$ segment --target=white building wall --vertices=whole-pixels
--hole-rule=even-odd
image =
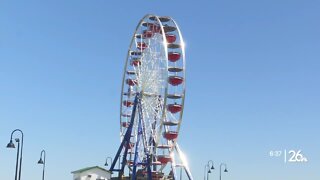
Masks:
[[[78,173],[74,174],[74,176],[73,180],[94,180],[101,179],[110,180],[111,178],[111,174],[107,172],[100,170],[102,169],[95,168],[93,169],[91,169],[87,171],[80,173]],[[91,177],[88,176],[90,175]]]

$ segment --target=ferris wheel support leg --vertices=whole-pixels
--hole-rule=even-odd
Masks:
[[[129,147],[130,147],[130,140],[133,127],[135,116],[135,114],[138,102],[138,98],[139,94],[137,94],[135,98],[134,103],[132,114],[129,127],[128,126],[128,130],[127,130],[123,140],[120,145],[117,152],[115,157],[110,168],[111,173],[112,172],[115,171],[119,171],[119,178],[121,178],[123,174],[125,163],[126,165],[126,159]],[[123,147],[125,147],[125,151],[123,156],[121,169],[116,170],[115,167],[116,164],[118,160],[123,149]]]
[[[136,171],[138,163],[138,155],[139,155],[138,151],[138,147],[140,142],[140,138],[142,134],[141,119],[139,116],[138,128],[138,132],[137,139],[135,147],[135,153],[133,166],[132,179],[132,180],[136,180],[137,176],[136,178]]]
[[[171,154],[172,162],[171,166],[172,170],[172,172],[173,180],[178,180],[176,173],[176,164],[173,152],[169,153]]]
[[[139,145],[141,138],[145,138],[142,136],[144,135],[143,130],[142,124],[143,116],[141,109],[142,107],[140,102],[138,99],[139,120],[138,123],[138,132],[137,139],[135,147],[135,152],[133,168],[132,175],[132,180],[136,180],[137,178],[136,171],[138,163],[138,162],[139,150],[138,152]],[[147,170],[148,178],[146,179],[151,180],[152,180],[152,176],[150,164],[150,156],[151,155],[147,154],[147,158],[146,162],[142,162],[147,166]]]
[[[193,180],[193,178],[190,170],[187,163],[186,164],[184,155],[179,146],[178,143],[177,143],[175,147],[176,150],[180,158],[183,162],[182,161],[184,169],[187,175],[189,180]]]
[[[137,140],[135,148],[135,154],[133,168],[132,180],[136,180],[137,179],[136,170],[138,163],[138,155],[139,157],[138,151],[139,153],[138,149],[141,138],[141,136],[143,136],[142,122],[142,118],[140,115],[138,123],[138,133]],[[146,163],[148,176],[148,180],[152,180],[152,177],[150,165],[150,157],[151,156],[147,155],[147,161]],[[141,109],[139,108],[141,108],[140,104],[138,101],[138,107],[140,111]]]
[[[150,155],[148,153],[147,158],[147,166],[148,180],[152,180],[152,175],[150,163],[151,161]]]

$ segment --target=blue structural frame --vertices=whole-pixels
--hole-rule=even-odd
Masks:
[[[127,162],[127,157],[129,148],[132,148],[130,142],[131,137],[134,123],[137,119],[138,123],[138,129],[137,140],[135,146],[135,152],[134,157],[133,168],[131,178],[131,180],[137,180],[137,167],[142,165],[146,168],[147,172],[147,180],[152,180],[152,174],[151,163],[153,158],[150,154],[151,148],[149,151],[146,146],[144,148],[144,152],[146,156],[145,159],[139,159],[139,145],[141,141],[145,141],[145,128],[144,124],[143,117],[141,102],[141,94],[137,93],[134,100],[133,108],[132,112],[129,126],[119,147],[115,157],[110,168],[110,172],[118,172],[118,178],[121,179],[124,173],[124,169]],[[183,167],[187,175],[189,180],[193,180],[189,167]],[[115,169],[115,167],[123,150],[124,152],[122,158],[121,165],[119,169]],[[175,169],[175,164],[172,164],[172,175],[174,180],[177,179]],[[181,151],[177,143],[175,149],[179,156],[181,157]],[[136,120],[135,116],[138,109],[139,116]],[[146,142],[141,142],[145,145]],[[154,166],[154,172],[156,169]],[[151,141],[150,142],[155,143]]]
[[[142,165],[146,167],[147,169],[147,178],[148,180],[152,180],[151,164],[151,160],[149,152],[148,152],[146,147],[144,147],[144,151],[147,156],[146,159],[140,160],[139,162],[139,156],[138,152],[139,144],[144,135],[145,135],[144,130],[142,109],[141,102],[141,97],[140,93],[137,93],[135,97],[130,123],[128,128],[118,150],[110,168],[111,173],[112,172],[116,171],[120,173],[118,173],[118,177],[119,179],[123,176],[127,158],[129,148],[131,148],[130,140],[133,128],[133,126],[135,122],[135,117],[137,109],[138,108],[139,115],[138,122],[138,130],[137,141],[135,145],[135,154],[134,158],[132,174],[131,178],[132,180],[136,180],[137,178],[137,166]],[[115,169],[115,166],[118,160],[123,149],[124,149],[124,153],[122,159],[121,168],[119,169]]]

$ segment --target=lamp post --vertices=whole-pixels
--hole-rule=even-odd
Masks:
[[[23,132],[19,129],[15,129],[11,134],[10,141],[7,145],[7,148],[15,148],[15,146],[12,140],[13,138],[13,134],[18,131],[19,132],[21,133],[21,149],[20,148],[20,139],[18,138],[17,138],[14,140],[18,143],[17,152],[16,168],[15,175],[15,180],[20,180],[21,178],[21,169],[23,156],[22,151],[23,153],[23,136],[24,138]],[[20,157],[20,162],[19,160]]]
[[[18,171],[19,159],[20,143],[20,141],[17,137],[15,140],[18,144],[17,150],[16,165],[15,176],[15,180],[17,180],[18,176],[17,178]],[[15,148],[15,146],[12,140],[12,138],[8,144],[7,143],[7,148]]]
[[[221,163],[220,166],[220,180],[221,180],[221,169],[223,165],[225,168],[224,172],[228,172],[227,167],[227,165],[225,163]]]
[[[38,164],[42,164],[43,165],[42,180],[46,179],[45,178],[45,170],[46,158],[46,154],[45,150],[42,150],[40,156],[40,160],[39,158]],[[43,156],[43,160],[42,158]]]
[[[209,166],[207,163],[204,168],[204,180],[207,180],[208,173],[212,173],[211,172],[209,168]],[[206,177],[206,175],[207,175],[207,176]]]
[[[108,159],[110,159],[111,164],[113,162],[111,157],[107,157],[106,159],[105,166],[108,166]]]
[[[211,170],[214,170],[215,168],[214,168],[214,162],[211,160],[208,161],[207,166],[208,166],[208,172],[207,172],[207,180],[209,180],[209,175],[211,173]],[[211,168],[209,169],[209,168]],[[211,166],[211,167],[210,167]]]

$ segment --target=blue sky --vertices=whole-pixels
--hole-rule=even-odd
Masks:
[[[188,156],[192,171],[196,180],[203,178],[203,167],[211,158],[217,166],[222,162],[227,163],[229,171],[222,179],[233,180],[299,180],[303,179],[314,180],[319,179],[320,151],[319,137],[320,101],[320,10],[320,2],[315,0],[233,0],[215,1],[209,0],[187,1],[148,1],[144,0],[128,1],[86,0],[24,1],[0,0],[0,179],[14,179],[15,151],[5,148],[12,130],[19,128],[25,132],[24,159],[22,173],[22,180],[33,179],[41,179],[41,167],[36,164],[42,149],[47,150],[47,179],[57,179],[66,180],[72,178],[70,172],[83,167],[97,165],[103,166],[105,157],[114,155],[119,145],[119,107],[122,72],[126,53],[132,34],[139,20],[147,13],[172,16],[179,24],[186,43],[187,77],[187,91],[184,117],[179,140],[180,145]],[[302,150],[310,161],[306,163],[284,163],[282,158],[269,157],[269,150]],[[219,177],[216,169],[210,179]]]

